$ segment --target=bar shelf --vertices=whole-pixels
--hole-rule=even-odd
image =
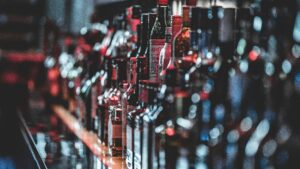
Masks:
[[[108,147],[102,143],[98,137],[94,132],[90,131],[89,131],[85,128],[83,126],[70,112],[63,107],[58,105],[54,105],[52,108],[55,113],[62,121],[68,128],[71,132],[75,134],[89,149],[98,159],[101,163],[103,165],[107,168],[112,169],[126,169],[125,165],[125,161],[120,157],[111,157],[108,152]]]

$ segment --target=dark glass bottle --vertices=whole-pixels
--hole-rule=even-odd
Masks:
[[[108,101],[109,101],[109,118],[107,124],[108,122],[108,138],[109,154],[113,156],[121,156],[123,151],[122,150],[122,111],[120,103],[121,103],[120,100],[123,87],[127,79],[126,72],[127,65],[126,60],[125,58],[119,58],[115,60],[115,65],[113,65],[113,74],[114,74],[116,70],[117,87],[110,93]]]
[[[99,134],[98,134],[102,143],[102,144],[107,145],[107,125],[109,115],[108,110],[108,106],[109,106],[108,102],[108,98],[111,92],[112,92],[112,88],[115,88],[116,84],[116,72],[113,73],[112,59],[109,57],[105,57],[104,59],[104,63],[105,77],[104,75],[106,81],[104,81],[105,83],[105,88],[103,92],[98,98],[98,111],[100,123],[99,128]]]
[[[124,84],[124,92],[122,92],[122,95],[120,99],[120,102],[122,110],[122,144],[123,154],[122,156],[125,160],[126,156],[126,131],[127,120],[126,116],[128,112],[133,110],[134,108],[134,106],[128,103],[129,96],[133,94],[135,89],[137,72],[136,71],[136,58],[134,55],[132,58],[131,56],[128,62],[127,60],[127,70],[127,82],[128,83]],[[142,31],[142,25],[137,25],[138,27],[137,29],[139,30],[138,37],[138,47],[136,52],[136,56],[137,55],[141,47],[141,41],[142,35],[141,37]]]
[[[180,31],[182,22],[181,17],[179,16],[173,15],[175,16],[171,16],[170,22],[168,22],[168,24],[166,28],[166,42],[160,53],[159,60],[159,74],[160,80],[163,80],[166,72],[167,67],[170,65],[170,60],[172,56],[172,42],[176,34]]]
[[[139,106],[135,109],[127,114],[127,125],[126,129],[127,137],[127,165],[131,166],[135,168],[141,168],[141,157],[139,151],[140,150],[135,150],[135,144],[139,144],[141,142],[136,142],[135,139],[135,133],[136,123],[135,119],[139,114],[143,112],[148,100],[147,99],[147,92],[145,84],[141,81],[140,80],[139,87],[140,92],[141,90],[139,97],[138,97],[140,102]]]
[[[159,58],[160,52],[163,47],[165,43],[165,30],[167,25],[168,13],[168,1],[166,0],[158,0],[158,6],[157,11],[158,9],[157,17],[153,27],[151,31],[150,37],[149,56],[150,54],[149,63],[149,76],[151,80],[158,80],[158,74],[159,76],[158,68]]]
[[[165,43],[163,47],[160,52],[159,56],[158,67],[158,71],[159,79],[162,80],[163,72],[166,68],[170,59],[171,55],[171,41],[172,33],[171,20],[169,17],[167,24],[165,34]]]
[[[136,125],[135,124],[135,116],[136,116],[143,111],[146,105],[141,98],[145,96],[142,95],[146,93],[139,93],[142,88],[143,84],[139,84],[144,80],[147,79],[148,75],[147,57],[138,57],[137,62],[137,77],[139,80],[136,85],[135,90],[133,94],[130,96],[132,97],[136,97],[136,96],[132,96],[134,94],[139,94],[137,97],[138,103],[138,105],[135,101],[133,104],[131,98],[129,98],[129,104],[136,106],[134,109],[126,114],[127,121],[126,130],[126,136],[127,140],[126,143],[127,147],[126,154],[126,161],[127,167],[132,168],[136,168],[135,164],[135,160],[134,139],[134,129]]]
[[[175,65],[179,68],[181,63],[182,63],[183,57],[187,55],[190,47],[190,6],[188,6],[184,5],[182,9],[183,9],[182,23],[183,23],[181,31],[177,34],[173,42],[173,53],[175,61]]]

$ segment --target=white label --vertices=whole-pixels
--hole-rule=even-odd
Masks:
[[[151,39],[150,42],[150,48],[149,55],[150,53],[149,66],[150,66],[149,71],[150,80],[157,80],[158,78],[158,65],[160,53],[161,49],[163,48],[165,43],[165,39]]]
[[[133,157],[132,141],[132,129],[129,125],[128,123],[126,126],[126,137],[127,141],[126,143],[127,147],[126,152],[126,160],[127,168],[132,169],[133,165],[132,167]]]

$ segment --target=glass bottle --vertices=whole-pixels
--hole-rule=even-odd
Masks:
[[[159,58],[160,52],[163,47],[165,43],[165,30],[167,25],[168,13],[168,0],[158,0],[158,5],[157,9],[158,11],[156,20],[153,27],[151,31],[150,37],[149,56],[150,54],[149,63],[149,76],[151,80],[158,80],[158,74],[159,76],[158,68]]]
[[[183,9],[182,18],[182,27],[180,33],[176,34],[173,43],[173,47],[172,52],[173,50],[173,56],[175,60],[175,63],[176,67],[180,67],[180,65],[182,62],[184,56],[188,54],[188,51],[190,47],[190,6],[188,6],[184,5],[182,9]]]
[[[182,22],[181,17],[181,16],[172,15],[170,20],[171,20],[168,24],[166,28],[166,42],[160,53],[159,60],[159,74],[160,80],[163,80],[166,72],[165,72],[170,63],[170,60],[172,56],[172,42],[174,38],[175,35],[180,31]]]
[[[143,89],[142,79],[143,80],[147,79],[148,75],[147,57],[138,57],[137,60],[137,77],[139,80],[136,85],[140,87],[135,87],[134,95],[139,94],[137,97],[138,102],[133,104],[130,100],[133,98],[129,98],[129,103],[129,104],[133,105],[137,104],[137,106],[131,111],[126,114],[127,121],[126,130],[126,139],[127,139],[126,143],[127,147],[126,154],[126,163],[129,168],[136,168],[135,156],[134,143],[134,136],[135,120],[135,116],[142,112],[147,104],[143,101],[144,95],[147,93],[143,93],[139,92]],[[130,96],[134,98],[133,94]]]
[[[144,130],[143,126],[144,122],[143,117],[155,109],[155,104],[156,94],[159,84],[158,82],[154,81],[147,80],[143,80],[144,86],[144,90],[147,90],[143,93],[147,93],[148,94],[144,97],[147,97],[147,104],[143,110],[142,111],[142,112],[135,116],[134,138],[134,142],[135,158],[137,161],[135,161],[135,165],[139,166],[139,168],[145,168],[145,166],[149,163],[145,164],[145,160],[147,160],[148,159],[142,155],[144,155],[143,150],[143,136]]]
[[[113,65],[113,74],[116,73],[117,85],[115,89],[111,93],[108,100],[109,106],[109,118],[107,124],[108,122],[108,138],[109,154],[113,156],[121,156],[122,154],[122,115],[121,104],[120,100],[122,92],[123,86],[125,83],[127,79],[126,68],[127,63],[126,62],[126,58],[119,58],[115,60],[115,65]]]

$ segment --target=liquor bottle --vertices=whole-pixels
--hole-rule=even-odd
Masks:
[[[174,36],[180,31],[182,22],[181,17],[182,16],[179,16],[173,15],[170,20],[173,23],[168,22],[168,24],[166,28],[166,42],[160,53],[159,60],[159,75],[161,80],[163,80],[165,75],[165,71],[170,64],[170,60],[172,56],[172,41],[174,40]]]
[[[165,43],[165,30],[167,25],[168,13],[168,0],[158,0],[158,4],[157,11],[158,11],[156,20],[153,27],[151,31],[150,39],[150,43],[149,54],[150,55],[149,62],[149,76],[151,80],[158,80],[158,74],[159,76],[158,68],[159,58],[160,52],[163,47]]]
[[[193,158],[195,147],[196,149],[198,134],[191,127],[199,128],[194,125],[196,121],[192,117],[196,119],[195,112],[195,106],[197,101],[193,100],[191,96],[191,91],[184,82],[179,80],[182,79],[178,69],[174,67],[168,70],[167,76],[166,83],[168,84],[169,90],[174,92],[167,92],[165,96],[165,100],[162,105],[163,109],[157,117],[154,122],[155,133],[154,138],[154,142],[153,144],[155,148],[154,150],[155,158],[153,159],[158,160],[159,168],[192,168],[194,164]],[[178,81],[178,85],[171,87],[170,83],[174,83],[174,81]],[[191,102],[194,101],[195,103]]]
[[[104,129],[103,127],[104,133],[104,144],[108,146],[111,142],[111,134],[109,129],[111,129],[109,125],[111,115],[110,117],[110,115],[113,110],[114,106],[117,106],[120,93],[120,92],[118,89],[118,83],[117,79],[118,75],[117,70],[117,60],[113,59],[112,58],[111,67],[111,83],[110,87],[107,92],[105,96],[105,101],[106,103],[103,111],[104,115],[101,117],[104,117],[103,121]]]
[[[137,77],[139,80],[136,85],[134,93],[133,92],[131,96],[134,94],[138,94],[137,98],[138,102],[136,107],[131,111],[126,114],[127,118],[126,133],[126,139],[127,139],[126,143],[127,147],[126,154],[126,163],[129,168],[138,168],[140,167],[139,163],[136,162],[140,160],[140,158],[137,159],[135,154],[134,145],[135,144],[134,139],[135,118],[138,114],[142,113],[146,105],[146,101],[144,97],[146,97],[146,93],[142,93],[141,90],[145,87],[143,86],[145,85],[141,84],[142,80],[146,80],[148,77],[147,58],[145,57],[138,57],[137,62]],[[129,104],[134,105],[137,103],[132,103],[132,100],[129,100]],[[128,98],[131,99],[133,98]]]
[[[109,106],[117,104],[121,96],[120,91],[118,87],[117,80],[117,70],[116,68],[117,62],[116,58],[126,58],[130,48],[127,44],[130,38],[130,34],[126,28],[126,24],[124,20],[124,14],[122,14],[115,19],[116,30],[114,34],[113,38],[107,51],[105,55],[106,59],[105,61],[106,73],[106,78],[104,78],[108,83],[106,86],[106,88],[101,96],[99,96],[99,112],[102,118],[100,118],[101,122],[100,127],[101,125],[101,137],[104,144],[107,145],[108,133],[108,128]],[[125,72],[126,74],[126,69],[123,69]]]
[[[117,85],[113,92],[110,94],[109,103],[109,109],[108,130],[108,138],[109,154],[112,156],[121,156],[123,151],[122,150],[122,111],[120,103],[120,99],[122,91],[121,91],[127,79],[126,72],[126,58],[119,58],[115,60],[116,62],[116,67],[113,67],[113,74],[116,72]]]
[[[130,33],[126,28],[127,24],[125,21],[125,16],[124,12],[115,18],[115,28],[116,30],[113,36],[113,38],[107,50],[105,55],[108,56],[115,58],[113,57],[118,57],[119,55],[126,56],[127,56],[131,48],[130,48],[131,46],[127,44],[130,42],[130,37],[131,37]]]
[[[91,80],[92,84],[91,93],[91,104],[92,124],[93,124],[92,129],[98,134],[100,134],[100,119],[98,104],[98,97],[102,94],[105,89],[105,82],[107,74],[105,67],[105,57],[104,57],[111,42],[113,37],[114,30],[115,29],[108,25],[107,23],[107,32],[105,36],[101,42],[100,43],[96,43],[93,48],[93,51],[97,51],[99,59],[97,60],[96,64],[98,64],[98,70],[95,75]]]
[[[187,55],[190,47],[190,8],[192,7],[185,5],[182,8],[183,13],[182,14],[182,28],[180,32],[181,33],[176,34],[173,43],[173,49],[172,49],[175,61],[176,67],[180,67],[181,62],[182,64],[183,57]]]
[[[113,74],[113,72],[112,59],[109,57],[105,57],[104,60],[104,68],[105,72],[106,72],[104,77],[106,77],[105,80],[105,87],[102,94],[98,97],[98,107],[99,121],[100,119],[99,126],[99,134],[98,134],[102,143],[102,144],[107,145],[107,135],[107,124],[109,115],[108,111],[108,107],[109,105],[108,100],[109,96],[116,85],[116,69]]]
[[[153,29],[157,19],[157,14],[153,13],[149,13],[148,26],[147,28],[148,32],[143,35],[145,42],[143,42],[145,45],[145,47],[141,48],[145,50],[140,50],[140,52],[138,56],[137,57],[137,63],[140,58],[141,60],[141,62],[139,62],[149,66],[144,67],[147,69],[142,69],[144,68],[140,67],[142,64],[141,65],[137,64],[137,70],[142,70],[146,71],[144,73],[145,77],[140,80],[149,79],[150,75],[150,70],[149,65],[150,65],[149,61],[151,57],[151,52],[150,48],[151,44],[151,38],[150,40],[152,29]],[[137,76],[137,82],[139,82],[140,78],[141,77]],[[144,58],[146,58],[146,62],[145,63],[143,62]],[[140,94],[136,93],[137,96]],[[138,90],[139,89],[135,90],[138,91]],[[138,86],[137,87],[138,89]]]
[[[131,35],[131,36],[127,45],[131,46],[131,49],[129,53],[128,52],[128,57],[135,57],[140,47],[140,39],[138,39],[142,36],[138,35],[142,32],[140,32],[141,22],[141,6],[139,5],[135,5],[127,9],[127,14],[126,12],[128,26],[127,27],[127,31],[128,29]]]
[[[140,142],[135,140],[136,136],[135,135],[136,122],[135,119],[139,114],[143,112],[146,106],[148,101],[147,97],[148,92],[145,85],[143,81],[140,81],[138,85],[139,85],[139,94],[138,99],[139,97],[139,104],[137,108],[127,114],[127,126],[126,130],[127,136],[127,165],[131,166],[133,168],[141,168],[141,156],[139,152],[141,152],[139,150],[135,150],[136,146],[134,145],[139,144],[140,144]]]
[[[145,23],[143,24],[142,41],[142,45],[143,43],[141,50],[139,50],[139,53],[136,58],[136,72],[137,72],[136,76],[136,80],[137,84],[135,85],[136,87],[134,93],[129,97],[129,101],[131,105],[138,105],[132,112],[128,113],[127,119],[130,120],[130,124],[127,125],[127,138],[130,140],[126,143],[132,148],[127,151],[128,153],[127,155],[129,164],[131,160],[132,168],[141,168],[142,164],[142,157],[140,151],[135,151],[134,147],[140,143],[140,142],[135,143],[135,137],[134,132],[136,127],[135,122],[136,122],[135,117],[139,115],[139,114],[143,112],[146,105],[144,102],[140,102],[141,99],[135,99],[144,97],[142,93],[141,94],[140,82],[149,78],[149,60],[150,50],[149,52],[150,45],[149,41],[150,37],[150,33],[153,27],[156,20],[157,15],[153,13],[150,13],[146,15],[145,14],[144,19]]]
[[[98,35],[99,34],[94,35],[96,31],[100,29],[103,33],[105,33],[101,39],[102,40],[95,40],[88,42],[93,44],[92,45],[92,50],[91,54],[89,54],[88,58],[89,80],[88,84],[86,86],[90,91],[89,98],[90,96],[90,105],[86,106],[90,108],[89,110],[91,117],[90,123],[91,123],[89,127],[86,128],[90,129],[89,128],[95,132],[98,133],[99,125],[99,118],[97,114],[97,97],[102,93],[101,78],[99,77],[103,76],[104,72],[102,70],[101,72],[102,66],[102,58],[101,50],[106,50],[103,48],[105,48],[107,44],[111,37],[111,30],[109,30],[106,24],[100,24],[96,23],[91,26],[95,29],[93,34],[94,36],[100,36]],[[93,37],[96,38],[98,37]]]
[[[143,110],[138,114],[135,116],[134,139],[134,146],[135,164],[134,164],[136,168],[148,168],[146,167],[151,168],[148,162],[148,161],[145,164],[145,160],[149,160],[147,158],[147,157],[142,156],[144,155],[144,151],[143,147],[144,143],[143,135],[144,137],[144,132],[148,132],[144,130],[144,119],[143,119],[145,115],[150,114],[157,108],[156,105],[156,94],[159,86],[159,82],[156,81],[146,80],[141,81],[145,84],[143,89],[147,91],[140,91],[147,94],[146,95],[142,97],[147,97],[147,104]],[[145,94],[140,93],[143,95]]]
[[[128,102],[129,96],[133,94],[134,92],[135,87],[136,83],[136,57],[131,57],[129,61],[126,63],[130,63],[128,64],[127,75],[128,79],[126,84],[124,87],[125,91],[126,92],[122,93],[121,101],[122,113],[122,139],[123,153],[122,157],[126,158],[125,153],[126,155],[126,129],[127,121],[126,117],[127,113],[133,110],[134,108],[134,106]],[[139,44],[141,41],[141,24],[138,29],[140,29],[140,33],[138,34]],[[133,101],[131,102],[135,102],[137,101]]]

